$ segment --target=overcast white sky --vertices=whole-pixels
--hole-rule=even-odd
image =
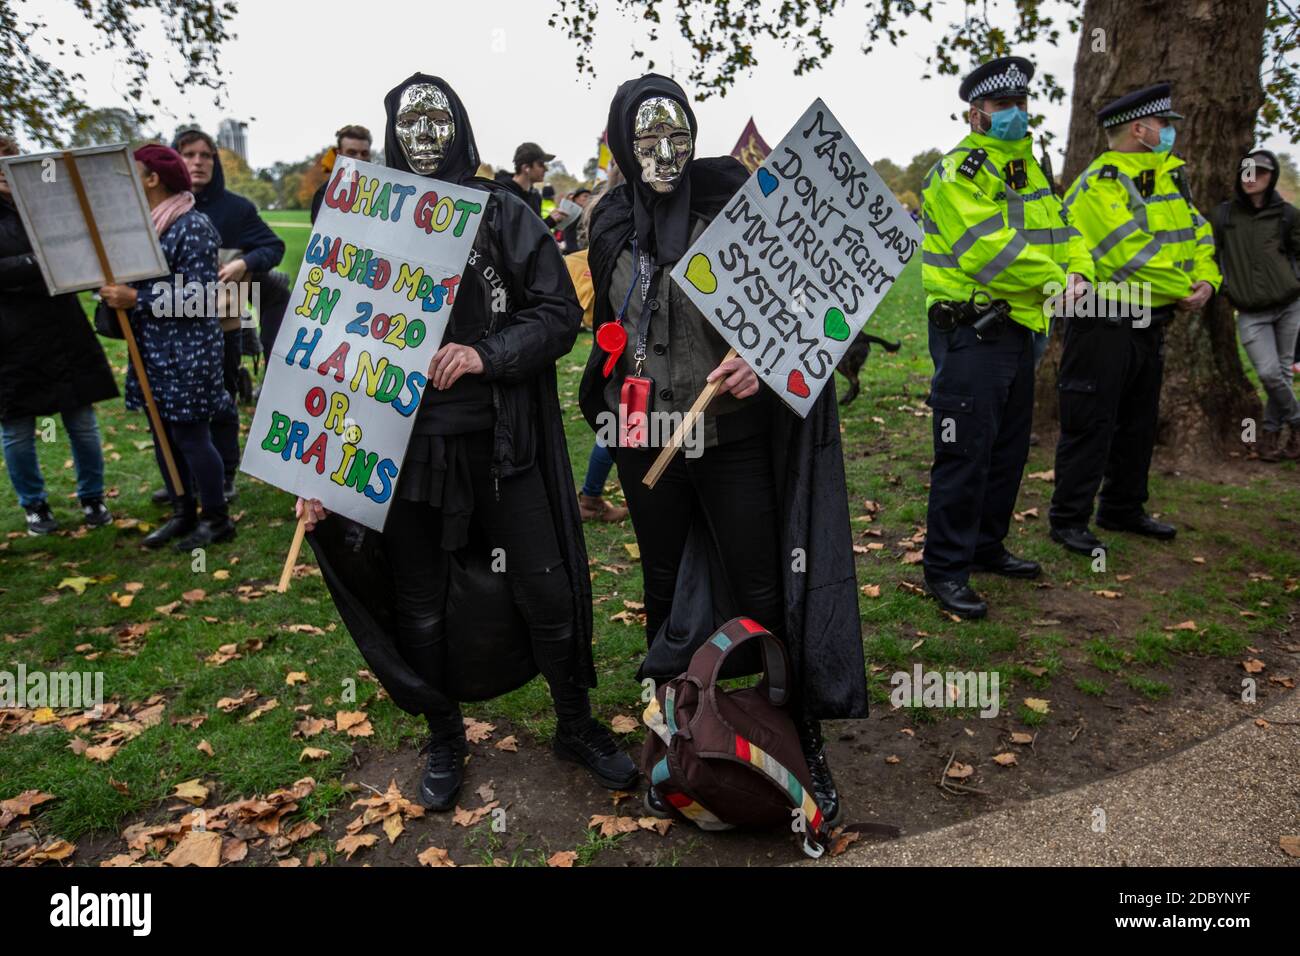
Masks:
[[[384,92],[416,70],[445,77],[456,89],[469,109],[483,160],[497,167],[508,163],[518,142],[536,140],[578,176],[603,130],[611,95],[620,82],[644,71],[643,62],[629,58],[633,40],[644,33],[639,22],[619,13],[613,0],[603,1],[594,54],[596,77],[577,75],[575,49],[560,29],[546,26],[553,0],[363,0],[242,0],[232,30],[238,37],[224,49],[221,61],[227,79],[226,106],[217,109],[209,92],[177,93],[161,57],[155,64],[153,90],[166,108],[155,125],[169,135],[180,120],[194,119],[214,134],[222,117],[248,120],[249,160],[254,167],[302,159],[330,142],[337,126],[356,122],[368,126],[382,146]],[[945,13],[932,26],[916,19],[898,48],[882,47],[867,57],[859,51],[864,30],[860,4],[849,3],[827,30],[837,49],[822,69],[803,77],[793,77],[794,55],[773,42],[757,46],[758,67],[725,97],[694,104],[700,128],[697,156],[729,152],[751,113],[768,143],[774,145],[816,96],[823,98],[871,160],[886,156],[902,164],[924,148],[950,148],[965,132],[949,115],[959,106],[956,77],[921,80],[925,54],[944,29]],[[93,106],[123,106],[124,71],[103,57],[84,65]],[[40,10],[50,35],[78,39],[89,35],[70,0],[23,2],[19,16]],[[1077,38],[1067,33],[1058,49],[1046,44],[1025,52],[1069,90]],[[653,48],[656,72],[672,74],[685,84],[691,54],[679,35]],[[1058,170],[1068,116],[1068,104],[1047,109]],[[1276,136],[1266,144],[1276,150],[1293,150],[1295,146]],[[1008,9],[1008,0],[994,0],[990,7]]]

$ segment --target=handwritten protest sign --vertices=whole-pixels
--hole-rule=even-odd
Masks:
[[[50,295],[99,288],[108,282],[63,152],[17,156],[0,160]],[[113,280],[122,283],[168,275],[169,271],[157,237],[136,165],[125,144],[71,150]]]
[[[325,508],[382,531],[424,388],[428,366],[443,337],[461,277],[488,198],[484,192],[346,158],[335,165],[270,361],[241,466],[243,471],[300,497],[320,499]]]
[[[672,270],[671,276],[723,337],[797,414],[806,417],[841,357],[922,243],[920,231],[820,98],[814,102]]]

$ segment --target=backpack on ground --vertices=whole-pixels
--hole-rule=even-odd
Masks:
[[[803,837],[803,851],[814,858],[822,855],[829,834],[821,811],[812,795],[811,779],[793,720],[785,709],[789,694],[789,665],[783,645],[758,623],[744,616],[728,621],[696,650],[685,673],[658,687],[642,717],[649,729],[643,754],[643,770],[666,803],[702,829],[715,830],[743,826],[788,826]],[[764,674],[756,686],[731,691],[717,685],[725,660],[750,640],[760,642]]]

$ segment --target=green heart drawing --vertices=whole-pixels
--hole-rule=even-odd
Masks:
[[[831,307],[826,312],[824,318],[824,331],[827,336],[838,341],[846,341],[850,334],[850,328],[842,311],[837,307]]]
[[[717,280],[711,269],[711,265],[708,258],[703,253],[697,253],[691,257],[685,275],[686,279],[700,291],[706,294],[711,294],[717,290]]]

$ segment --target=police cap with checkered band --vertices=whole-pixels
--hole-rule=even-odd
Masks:
[[[1171,84],[1167,82],[1161,82],[1129,93],[1105,105],[1097,112],[1099,124],[1107,129],[1135,120],[1151,116],[1180,121],[1184,117],[1172,109]]]
[[[980,65],[962,81],[959,91],[960,98],[966,102],[988,98],[1029,96],[1029,83],[1034,74],[1034,66],[1028,59],[1016,56],[998,57]]]

